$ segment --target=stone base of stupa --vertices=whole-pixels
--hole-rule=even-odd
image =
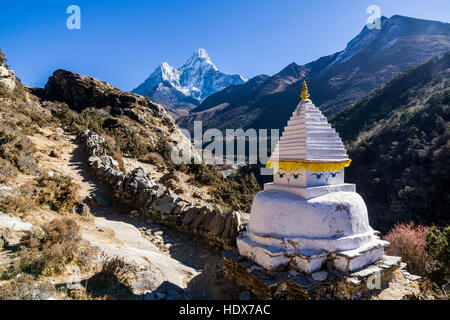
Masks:
[[[321,250],[294,250],[296,249],[287,250],[269,246],[264,246],[251,240],[251,236],[256,236],[249,231],[242,233],[242,237],[237,239],[237,246],[240,254],[252,260],[263,267],[268,270],[276,270],[282,268],[290,268],[307,274],[311,274],[330,266],[338,271],[346,273],[356,271],[383,258],[384,248],[388,246],[387,242],[382,240],[376,239],[365,246],[350,250],[341,250],[333,252],[329,252]],[[312,243],[323,239],[307,239]],[[335,239],[336,243],[344,239]]]
[[[395,299],[415,299],[420,292],[417,282],[422,278],[410,274],[405,270],[406,264],[402,263],[400,257],[389,256],[383,255],[379,261],[364,267],[359,271],[343,273],[333,269],[326,269],[309,275],[290,269],[282,269],[275,271],[269,271],[253,261],[231,251],[222,252],[224,258],[223,275],[243,290],[251,291],[251,299],[265,300],[278,299],[298,300],[325,299],[371,299],[375,298],[382,299],[383,293],[392,290],[396,291]],[[392,295],[387,294],[391,300]]]

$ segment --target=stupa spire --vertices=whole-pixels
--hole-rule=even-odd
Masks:
[[[304,79],[302,86],[302,91],[300,97],[304,100],[310,97],[310,94],[309,94],[307,85],[305,80]]]

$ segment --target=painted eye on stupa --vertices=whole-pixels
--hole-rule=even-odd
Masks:
[[[335,178],[338,173],[339,175],[339,172],[331,172],[330,175],[332,178]]]
[[[322,174],[318,174],[314,173],[313,175],[312,173],[312,176],[316,176],[317,179],[321,179],[324,175],[321,173]]]
[[[279,173],[279,177],[282,179],[287,175],[283,173]]]
[[[295,178],[293,179],[298,179],[300,175],[301,174],[291,174],[291,177]]]

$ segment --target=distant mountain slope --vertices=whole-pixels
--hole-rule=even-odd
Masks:
[[[450,216],[448,210],[450,203],[450,141],[450,51],[440,58],[434,58],[417,67],[406,71],[355,104],[343,110],[330,119],[332,123],[347,145],[352,164],[346,171],[346,181],[357,183],[358,192],[362,195],[368,205],[371,224],[382,231],[387,231],[395,222],[412,220],[426,224],[450,224]]]
[[[239,75],[227,75],[219,71],[218,68],[214,65],[205,49],[198,49],[187,61],[183,66],[177,69],[165,62],[159,65],[146,81],[132,91],[145,96],[169,109],[175,115],[186,113],[191,109],[199,105],[204,98],[231,85],[246,83],[247,79]]]
[[[186,116],[182,117],[176,121],[182,127],[191,128],[194,120],[204,120],[203,128],[217,127],[221,129],[242,127],[263,128],[283,128],[299,100],[299,94],[302,80],[306,79],[315,104],[326,114],[333,114],[361,98],[380,85],[408,68],[419,64],[435,55],[440,54],[450,49],[450,24],[446,23],[416,19],[397,15],[388,19],[383,16],[380,30],[370,30],[365,26],[359,35],[349,42],[345,50],[322,58],[302,66],[292,63],[280,72],[262,82],[256,87],[252,87],[246,92],[240,92],[239,100],[231,97],[236,90],[247,91],[243,84],[230,91],[219,92],[211,96]]]

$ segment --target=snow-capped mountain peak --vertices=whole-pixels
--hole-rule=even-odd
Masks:
[[[249,80],[239,75],[227,75],[219,71],[212,61],[205,49],[199,47],[181,67],[177,69],[166,62],[161,63],[149,77],[143,83],[133,90],[133,92],[146,96],[170,109],[181,108],[188,110],[200,104],[206,97],[231,85],[241,84]]]
[[[197,69],[202,68],[207,69],[211,68],[216,71],[218,71],[218,68],[214,65],[205,49],[199,48],[187,61],[180,69]]]
[[[160,64],[159,68],[160,72],[161,72],[162,80],[167,81],[177,81],[177,80],[179,77],[179,71],[173,67],[168,64],[167,62],[164,62]],[[159,69],[157,68],[157,69],[155,71]]]

